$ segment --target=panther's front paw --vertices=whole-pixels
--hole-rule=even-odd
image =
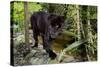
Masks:
[[[49,56],[52,60],[56,58],[57,56],[52,50],[49,54]]]

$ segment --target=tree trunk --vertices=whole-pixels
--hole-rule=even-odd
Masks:
[[[26,2],[24,2],[24,16],[25,28],[25,41],[26,45],[29,45],[29,32],[28,27],[29,29],[28,17],[28,3]]]
[[[87,56],[88,60],[91,60],[91,54],[93,53],[91,53],[93,42],[93,37],[92,39],[93,36],[91,30],[90,17],[90,7],[88,5],[87,10],[87,33],[88,31],[87,35],[88,45],[87,44],[88,55]]]
[[[79,12],[79,7],[80,6],[76,5],[76,19],[77,29],[77,33],[78,39],[76,40],[80,40],[81,39],[80,28],[80,20],[79,15],[80,17]]]

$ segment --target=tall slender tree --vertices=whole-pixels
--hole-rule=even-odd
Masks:
[[[28,16],[28,3],[26,2],[24,2],[24,15],[25,27],[25,41],[26,45],[29,45],[29,29]]]
[[[75,5],[76,9],[76,19],[77,31],[78,40],[82,39],[81,38],[80,27],[80,20],[79,9],[79,5]]]

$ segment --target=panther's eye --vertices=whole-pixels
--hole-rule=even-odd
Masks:
[[[59,25],[56,25],[55,28],[58,29],[59,29]]]
[[[57,28],[60,26],[56,25],[56,29]]]

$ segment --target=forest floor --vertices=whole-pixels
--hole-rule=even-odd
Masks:
[[[21,43],[18,45],[16,44],[20,42],[20,41],[24,42],[22,41],[24,37],[24,35],[18,34],[19,35],[15,38],[17,39],[14,39],[14,64],[15,66],[24,65],[32,65],[30,64],[35,65],[46,64],[50,64],[65,63],[76,62],[80,60],[78,59],[76,59],[73,55],[65,54],[62,59],[62,60],[59,61],[60,52],[59,51],[61,51],[58,46],[57,48],[57,45],[56,45],[52,46],[55,47],[56,46],[56,48],[54,48],[54,51],[57,55],[56,59],[52,60],[50,59],[48,53],[45,53],[47,52],[43,49],[42,42],[41,42],[38,44],[38,48],[29,48],[30,45],[31,47],[34,43],[34,40],[33,40],[31,44],[27,46],[27,45],[24,44],[26,43]],[[29,37],[33,39],[30,39],[30,40],[34,39],[32,38],[32,36]],[[39,38],[40,40],[41,41],[41,38]],[[58,48],[59,50],[58,52]],[[57,49],[57,52],[56,50]]]
[[[26,50],[27,48],[27,46],[26,48],[25,45],[21,46],[22,48],[21,50],[20,48],[16,50],[15,48],[14,51],[15,52],[14,55],[14,63],[16,66],[19,65],[17,66],[22,65],[34,65],[47,64],[52,64],[65,63],[75,62],[79,61],[79,59],[75,59],[74,56],[70,55],[66,55],[68,54],[64,55],[64,56],[61,61],[59,61],[59,57],[60,53],[59,52],[57,53],[56,51],[57,57],[57,58],[53,60],[50,59],[48,53],[45,53],[47,52],[43,49],[42,45],[39,45],[38,48],[35,48],[31,49],[31,52],[30,50],[26,56],[24,56],[23,57],[24,51],[28,51]],[[25,52],[26,53],[28,52]]]
[[[30,65],[30,64],[34,65],[47,64],[51,64],[64,63],[75,62],[79,60],[76,59],[72,56],[66,54],[66,56],[65,54],[63,58],[60,62],[59,59],[60,58],[58,58],[60,54],[61,53],[55,53],[57,54],[57,58],[53,60],[50,59],[49,56],[43,48],[41,48],[42,46],[41,45],[37,48],[33,48],[24,58],[23,55],[20,51],[19,53],[19,55],[17,51],[16,54],[14,56],[14,61],[15,65]],[[16,55],[17,53],[18,55]]]

